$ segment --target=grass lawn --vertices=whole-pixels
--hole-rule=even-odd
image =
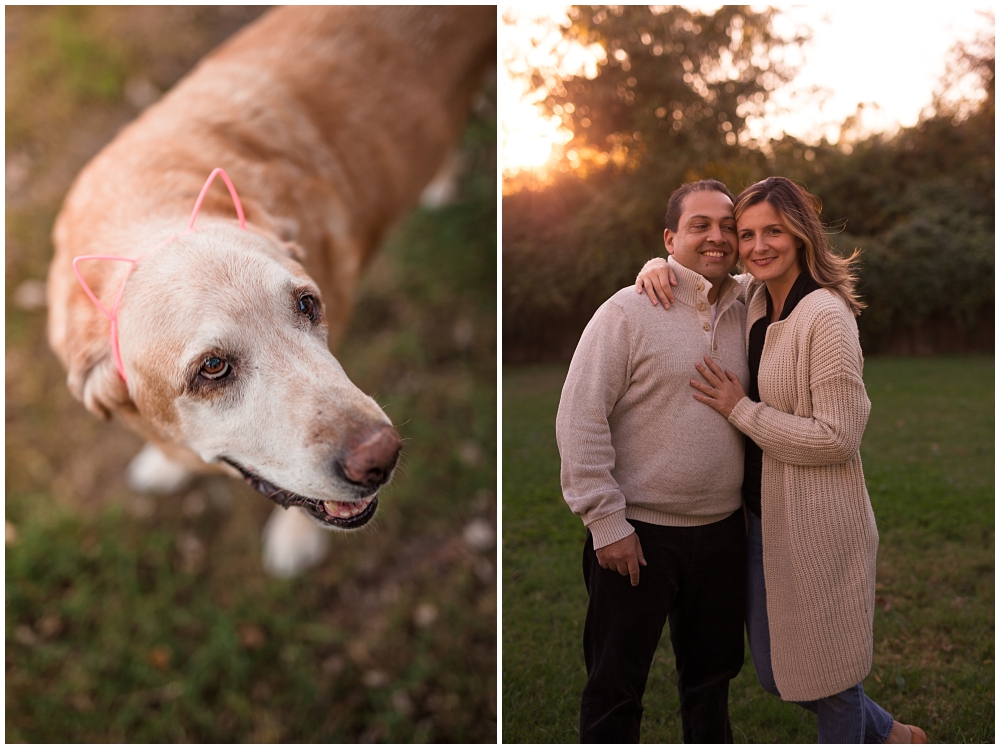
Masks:
[[[994,364],[992,356],[938,358],[872,358],[866,361],[865,378],[872,409],[862,446],[866,478],[880,533],[873,669],[864,683],[866,693],[901,721],[922,726],[933,743],[993,743],[994,737]],[[587,597],[579,564],[585,530],[561,499],[554,420],[566,367],[505,367],[503,377],[503,656],[502,729],[504,742],[576,742],[579,699],[586,678],[581,645]],[[814,743],[817,738],[815,716],[764,692],[757,683],[747,649],[744,669],[731,686],[730,707],[736,742]],[[667,636],[662,637],[646,690],[642,741],[678,743],[682,741],[672,654]]]

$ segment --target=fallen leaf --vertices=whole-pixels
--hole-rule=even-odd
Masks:
[[[322,664],[322,669],[324,673],[336,675],[342,672],[344,668],[344,658],[340,655],[334,654],[325,659]]]
[[[37,637],[31,627],[22,624],[15,627],[14,635],[17,642],[28,647],[34,646],[37,642]]]
[[[171,656],[170,650],[163,646],[154,646],[147,654],[147,659],[151,666],[159,670],[165,670],[170,666]]]
[[[424,603],[417,606],[414,612],[414,621],[418,627],[428,627],[434,624],[438,618],[438,609],[432,604],[428,603]]]
[[[496,538],[496,534],[491,524],[483,519],[475,519],[465,526],[463,533],[463,538],[466,544],[477,551],[486,551],[494,547]]]
[[[390,680],[388,676],[383,672],[376,670],[369,670],[363,675],[362,680],[365,685],[370,688],[379,688],[388,684]]]
[[[63,631],[64,625],[63,621],[57,613],[48,613],[39,620],[36,625],[39,634],[44,638],[48,639],[54,637]]]
[[[266,635],[260,627],[251,623],[244,623],[237,626],[237,632],[241,646],[248,650],[257,650],[265,644],[266,640]]]
[[[95,707],[92,699],[87,693],[78,693],[70,696],[69,701],[70,705],[78,712],[91,712]]]

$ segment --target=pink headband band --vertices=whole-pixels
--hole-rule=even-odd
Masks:
[[[118,371],[123,381],[128,383],[120,354],[118,339],[118,317],[120,301],[131,270],[126,275],[118,289],[110,311],[100,302],[82,276],[77,263],[86,260],[107,260],[127,262],[135,265],[141,258],[131,258],[120,256],[98,255],[80,255],[73,260],[74,273],[86,294],[98,309],[110,322],[110,334],[113,357]],[[187,229],[172,235],[152,249],[157,249],[183,234],[197,231],[194,227],[195,221],[206,194],[216,175],[221,175],[234,202],[241,229],[246,230],[246,221],[240,200],[233,184],[223,168],[215,168],[208,177],[195,203]]]

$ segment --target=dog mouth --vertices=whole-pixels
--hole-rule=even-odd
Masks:
[[[223,461],[237,469],[249,485],[269,499],[285,509],[294,506],[300,507],[307,512],[312,519],[324,528],[332,529],[351,530],[359,528],[367,524],[375,515],[378,503],[377,493],[351,502],[316,499],[299,495],[276,486],[226,457]]]

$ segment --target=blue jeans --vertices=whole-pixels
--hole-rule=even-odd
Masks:
[[[892,716],[864,694],[863,687],[860,683],[837,694],[817,700],[795,703],[817,714],[819,743],[886,743],[894,722]],[[761,686],[770,693],[780,696],[772,673],[763,563],[762,531],[760,518],[748,511],[747,515],[749,523],[747,543],[748,555],[748,578],[746,627],[752,660]]]

